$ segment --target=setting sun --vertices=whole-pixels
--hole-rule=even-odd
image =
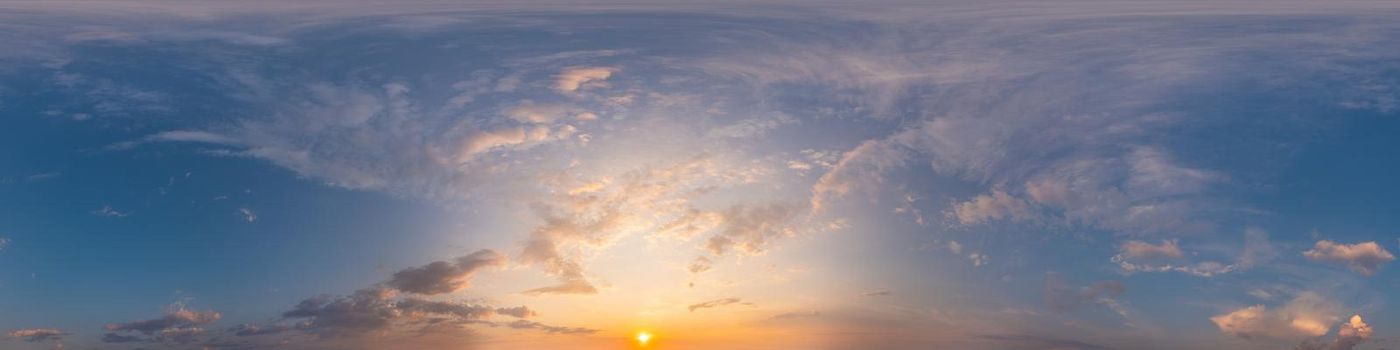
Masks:
[[[652,334],[645,332],[639,332],[636,336],[637,342],[642,345],[647,345],[652,338]]]

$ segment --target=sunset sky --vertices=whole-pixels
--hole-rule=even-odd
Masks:
[[[840,350],[1222,349],[1367,350],[1400,348],[1400,309],[1388,305],[1400,287],[1400,105],[1400,1],[1113,1],[331,1],[0,0],[0,349],[218,349],[361,350],[627,349]]]

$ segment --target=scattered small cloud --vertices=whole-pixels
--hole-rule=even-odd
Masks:
[[[871,297],[888,296],[892,295],[892,292],[888,290],[882,289],[880,290],[875,290],[862,293],[861,292],[861,296],[867,297]]]
[[[109,205],[105,205],[98,209],[92,211],[91,214],[102,217],[115,217],[117,218],[129,216],[132,213],[128,212],[122,212],[115,209]]]
[[[258,217],[256,213],[250,209],[246,208],[239,208],[238,211],[243,217],[247,222],[252,222],[256,221]]]
[[[724,298],[720,299],[712,300],[688,306],[689,311],[693,312],[699,309],[712,308],[741,303],[743,302],[740,298]]]
[[[23,340],[29,342],[41,342],[51,340],[58,340],[62,337],[69,334],[59,329],[53,328],[25,328],[12,331],[6,334],[6,338]]]

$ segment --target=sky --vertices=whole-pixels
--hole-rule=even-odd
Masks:
[[[1400,241],[1400,3],[1355,1],[583,1],[579,2],[0,0],[0,349],[507,349],[1005,349],[1222,349],[1367,350],[1400,348],[1400,314],[1388,303],[1400,290],[1395,254]]]

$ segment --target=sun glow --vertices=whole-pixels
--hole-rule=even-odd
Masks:
[[[653,335],[648,332],[639,332],[636,336],[637,342],[641,345],[647,345],[651,339]]]

